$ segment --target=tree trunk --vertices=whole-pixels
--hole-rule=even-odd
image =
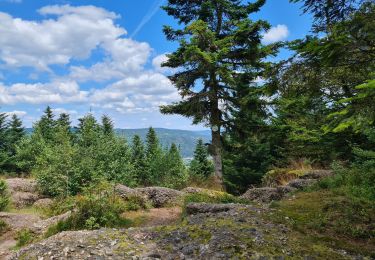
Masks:
[[[212,153],[214,165],[215,176],[221,185],[223,184],[222,156],[222,149],[220,132],[220,128],[218,126],[218,131],[215,131],[211,130],[212,136]]]
[[[220,185],[223,186],[223,180],[222,157],[222,151],[221,130],[222,116],[219,107],[219,94],[218,85],[216,81],[215,73],[211,71],[211,94],[210,98],[211,104],[211,117],[210,122],[211,126],[212,142],[211,152],[213,157],[215,176]]]

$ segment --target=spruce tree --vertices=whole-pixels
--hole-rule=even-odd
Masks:
[[[146,168],[147,172],[145,177],[146,181],[145,180],[145,185],[157,185],[164,170],[163,154],[163,150],[162,150],[156,133],[154,129],[150,127],[146,136]]]
[[[135,170],[135,173],[138,183],[142,185],[146,182],[146,161],[145,150],[144,145],[139,135],[134,135],[132,141],[132,154],[131,161],[134,166]]]
[[[79,145],[83,147],[89,147],[94,146],[96,145],[99,138],[100,131],[100,127],[97,121],[93,115],[89,114],[79,119],[79,124],[77,130]]]
[[[300,2],[304,3],[302,8],[304,13],[309,13],[313,15],[314,22],[313,26],[314,32],[326,32],[330,31],[335,23],[344,21],[351,15],[358,5],[359,5],[367,0],[290,0],[290,2],[296,3]]]
[[[160,148],[159,140],[155,131],[152,127],[150,127],[146,136],[146,154],[147,158],[151,159],[159,153],[161,149]]]
[[[212,143],[210,149],[214,163],[216,177],[222,182],[222,141],[221,132],[228,122],[226,119],[231,116],[227,109],[232,105],[232,99],[236,96],[239,80],[249,82],[257,78],[261,60],[274,51],[276,45],[263,47],[261,44],[262,32],[270,27],[268,23],[262,20],[254,22],[249,19],[249,15],[258,11],[264,4],[266,0],[259,0],[252,3],[244,3],[239,0],[207,0],[203,1],[183,0],[169,0],[164,9],[168,14],[176,19],[183,27],[182,29],[174,29],[168,26],[163,27],[168,40],[179,41],[179,48],[168,56],[168,61],[162,65],[173,68],[179,68],[179,72],[169,77],[181,95],[182,101],[166,106],[161,106],[161,112],[168,114],[179,114],[193,119],[193,123],[203,123],[211,127]]]
[[[212,163],[208,158],[208,153],[207,149],[204,144],[202,138],[197,141],[196,147],[194,153],[194,157],[190,164],[190,169],[192,173],[193,174],[199,176],[206,177],[210,176],[213,172],[213,167]]]
[[[3,113],[0,113],[0,170],[4,170],[3,166],[4,167],[7,161],[9,156],[7,150],[8,143],[8,139],[7,130],[8,132],[7,114]]]
[[[110,117],[106,115],[103,115],[102,118],[102,130],[104,135],[109,136],[113,136],[114,134],[114,126],[112,121]]]
[[[16,159],[16,154],[17,148],[21,141],[25,136],[26,135],[25,130],[25,129],[22,125],[22,121],[16,116],[18,115],[13,114],[9,123],[9,128],[7,132],[9,144],[8,145],[8,153],[11,158],[10,162],[8,164],[9,170],[14,171],[18,171],[21,169],[17,169],[16,163],[17,157]]]
[[[50,143],[54,141],[54,134],[56,125],[56,121],[55,121],[53,112],[50,106],[47,106],[42,117],[41,118],[34,126],[35,132],[37,132],[45,142]]]
[[[185,166],[179,150],[176,144],[172,142],[170,149],[165,153],[164,166],[164,170],[161,176],[160,184],[168,187],[177,189],[183,187],[187,180],[187,174]]]

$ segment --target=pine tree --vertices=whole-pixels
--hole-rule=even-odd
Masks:
[[[303,12],[312,14],[314,19],[313,27],[315,32],[326,32],[330,31],[335,23],[343,21],[347,19],[360,4],[367,0],[291,0],[289,1],[294,3],[303,2]]]
[[[109,136],[113,136],[114,134],[114,126],[112,121],[111,118],[106,115],[103,115],[102,118],[102,130],[104,134],[104,135]]]
[[[164,166],[164,170],[160,177],[161,177],[160,184],[168,187],[177,189],[183,187],[187,180],[187,172],[182,158],[179,150],[176,144],[172,142],[170,149],[165,153]]]
[[[89,114],[79,119],[79,124],[77,129],[78,139],[80,146],[85,147],[89,147],[94,146],[96,145],[98,140],[99,140],[100,127],[97,121],[93,115]]]
[[[239,0],[184,1],[180,0],[170,0],[164,8],[170,16],[174,17],[184,28],[176,30],[167,26],[163,28],[168,40],[179,41],[179,48],[173,53],[168,56],[168,61],[162,65],[173,68],[181,68],[178,73],[169,77],[178,90],[182,97],[182,101],[166,106],[161,106],[161,112],[168,114],[179,114],[193,119],[193,123],[203,123],[210,126],[212,131],[212,143],[210,149],[214,163],[216,176],[221,182],[222,178],[222,139],[221,135],[222,129],[228,123],[226,118],[230,117],[227,108],[231,106],[232,99],[236,96],[238,80],[251,82],[258,76],[259,66],[262,59],[273,53],[277,45],[264,47],[261,46],[262,31],[267,30],[270,26],[266,21],[258,21],[254,22],[249,19],[250,14],[258,11],[264,4],[266,0],[259,0],[254,3],[243,3]]]
[[[0,113],[0,170],[3,170],[3,168],[9,158],[8,159],[9,155],[7,151],[8,142],[8,138],[7,131],[8,131],[7,114],[4,113]]]
[[[146,154],[147,158],[151,159],[157,155],[160,151],[161,150],[160,147],[159,141],[157,135],[155,131],[152,127],[150,127],[146,136]]]
[[[196,145],[196,147],[194,153],[194,157],[190,164],[190,169],[192,173],[193,174],[199,176],[206,177],[210,176],[213,172],[213,167],[212,163],[208,158],[208,153],[207,149],[204,144],[202,139],[199,139]]]
[[[154,129],[150,127],[146,136],[146,168],[147,172],[145,177],[146,181],[145,180],[145,185],[156,185],[160,182],[160,177],[163,173],[164,167],[163,156],[164,158],[163,150],[162,150],[156,133]]]
[[[42,117],[41,118],[34,126],[35,132],[37,132],[45,142],[50,143],[54,141],[54,136],[56,124],[56,122],[54,119],[54,115],[52,110],[50,106],[47,106]]]
[[[134,166],[135,170],[135,174],[139,184],[143,185],[146,181],[147,176],[144,175],[147,173],[146,168],[146,162],[145,149],[142,141],[139,135],[134,135],[132,141],[132,154],[131,161]]]
[[[9,126],[7,132],[8,145],[7,146],[7,152],[9,156],[9,160],[7,165],[8,171],[17,172],[20,170],[16,165],[16,159],[17,161],[16,154],[17,148],[20,143],[25,136],[25,130],[23,126],[22,125],[22,121],[16,116],[18,115],[13,114],[9,123]]]

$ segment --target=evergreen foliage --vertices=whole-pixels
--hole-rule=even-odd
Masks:
[[[196,147],[194,153],[194,157],[190,164],[190,169],[191,173],[197,176],[203,177],[206,178],[210,176],[213,172],[213,166],[212,162],[208,159],[208,151],[205,145],[204,144],[202,138],[197,141]]]
[[[135,174],[137,177],[137,182],[138,184],[142,184],[146,183],[147,173],[147,165],[145,151],[144,145],[139,135],[134,135],[132,142],[132,152],[131,161],[135,168]]]
[[[42,192],[47,195],[52,196],[64,197],[81,193],[86,187],[101,183],[103,180],[113,183],[120,183],[131,187],[138,186],[156,185],[174,188],[182,188],[187,180],[188,174],[179,150],[174,143],[168,150],[163,150],[154,129],[150,128],[145,145],[138,135],[134,137],[132,145],[128,145],[125,137],[120,137],[115,134],[112,120],[107,116],[103,116],[100,125],[93,115],[89,114],[79,119],[79,123],[76,128],[72,128],[69,115],[64,113],[55,120],[52,110],[49,106],[39,121],[34,124],[35,128],[31,136],[26,136],[20,119],[14,115],[8,123],[6,114],[2,114],[1,133],[4,137],[3,141],[4,163],[1,168],[3,170],[30,173],[35,176]],[[4,164],[11,161],[15,165]]]
[[[8,192],[8,188],[6,182],[4,180],[0,180],[0,211],[4,211],[8,206],[10,202],[10,197]]]
[[[213,157],[216,177],[222,181],[222,143],[221,130],[228,122],[230,115],[233,99],[238,93],[237,85],[245,84],[257,78],[261,60],[274,52],[278,44],[264,47],[260,44],[263,31],[269,29],[269,24],[264,21],[250,21],[249,15],[258,11],[264,4],[265,0],[259,0],[252,3],[244,3],[240,1],[225,0],[209,1],[191,1],[169,0],[164,9],[168,14],[176,19],[183,27],[179,29],[174,29],[169,26],[164,26],[164,32],[168,40],[179,41],[179,48],[168,56],[168,61],[162,65],[173,68],[180,68],[179,72],[169,77],[182,97],[182,101],[166,106],[161,106],[161,111],[166,114],[179,114],[193,119],[193,123],[204,123],[212,128],[212,142],[210,150]]]

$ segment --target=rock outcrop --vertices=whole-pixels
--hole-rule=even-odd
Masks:
[[[33,203],[42,198],[42,197],[37,191],[37,184],[35,180],[29,179],[17,178],[14,178],[10,179],[6,179],[7,186],[11,196],[11,200],[14,207],[19,208],[28,207],[26,206],[31,206]]]
[[[18,178],[14,178],[10,179],[6,179],[5,181],[8,187],[8,188],[11,193],[16,192],[25,192],[36,193],[37,191],[37,185],[36,181],[32,179]]]
[[[35,222],[29,229],[34,233],[40,235],[45,233],[48,229],[50,227],[57,224],[58,222],[63,221],[67,219],[71,216],[71,211],[66,212],[66,213],[56,216],[46,219]]]
[[[47,208],[53,204],[53,200],[48,198],[43,198],[45,199],[40,199],[36,201],[33,205],[34,206],[38,208]]]
[[[192,215],[200,213],[212,213],[225,212],[237,207],[239,206],[235,204],[220,204],[200,203],[191,203],[186,206],[186,214]]]
[[[294,188],[287,186],[282,186],[278,187],[272,188],[274,187],[253,188],[249,189],[246,193],[241,196],[242,199],[246,199],[247,200],[260,202],[267,203],[274,201],[280,200],[284,197],[289,193],[295,190]]]
[[[7,223],[7,224],[13,231],[17,231],[22,229],[29,228],[31,224],[40,221],[41,219],[40,217],[35,215],[29,214],[10,213],[8,212],[0,212],[0,219]]]
[[[335,248],[327,246],[322,246],[321,241],[317,240],[308,243],[303,239],[303,235],[298,235],[292,230],[281,224],[275,224],[265,216],[273,213],[270,209],[243,205],[231,205],[229,210],[201,213],[187,216],[186,220],[177,225],[160,227],[121,229],[104,229],[92,231],[81,231],[63,232],[54,236],[26,247],[13,255],[10,259],[144,259],[290,259],[355,259],[355,258]],[[206,208],[206,204],[200,207],[196,204],[195,208]],[[222,206],[212,205],[212,208],[221,208]]]
[[[181,199],[183,198],[184,194],[183,192],[167,188],[161,187],[147,187],[145,188],[139,188],[133,189],[137,192],[136,193],[141,195],[145,197],[151,202],[153,206],[157,208],[162,207],[178,204]]]
[[[251,188],[244,193],[241,198],[252,201],[262,202],[263,203],[267,203],[280,200],[287,196],[290,193],[296,190],[301,190],[313,185],[318,182],[319,179],[325,178],[333,175],[333,172],[328,170],[311,170],[301,177],[290,181],[286,186],[271,187]]]
[[[161,187],[153,187],[137,188],[133,189],[123,185],[119,184],[115,186],[116,193],[121,197],[126,200],[132,197],[137,197],[141,199],[151,203],[154,207],[158,208],[178,204],[184,195],[186,193],[172,189]]]

